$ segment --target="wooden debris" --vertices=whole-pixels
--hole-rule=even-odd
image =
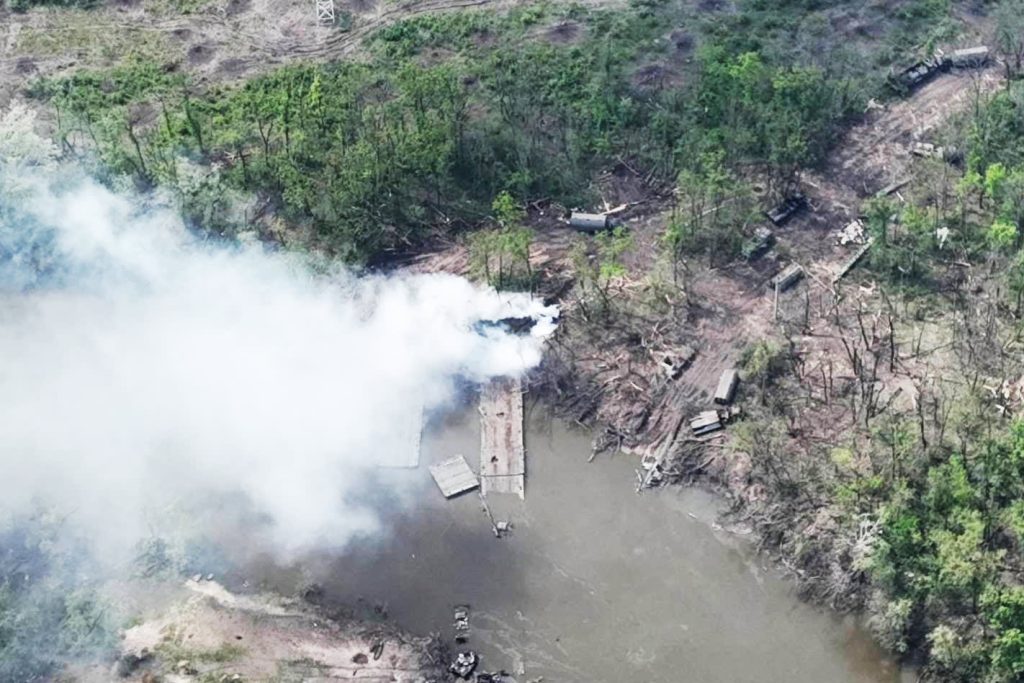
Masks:
[[[622,212],[629,208],[630,204],[624,203],[613,208],[609,208],[602,212],[602,215],[607,216],[612,216]]]
[[[910,183],[912,179],[908,177],[889,184],[876,192],[875,197],[879,198],[891,195]]]
[[[448,499],[479,487],[479,481],[462,455],[458,455],[452,458],[432,466],[429,469],[430,473],[444,496]]]
[[[672,453],[672,448],[676,443],[684,417],[679,417],[672,430],[661,443],[655,453],[648,451],[641,461],[644,472],[637,471],[637,484],[636,493],[640,493],[645,489],[662,481],[665,474],[664,464]]]

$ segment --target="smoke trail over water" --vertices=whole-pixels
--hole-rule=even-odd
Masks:
[[[478,321],[526,315],[550,318],[553,312],[527,296],[502,296],[453,276],[357,276],[341,270],[328,277],[315,275],[295,257],[268,253],[260,247],[212,247],[197,240],[167,207],[142,208],[137,199],[118,195],[92,181],[58,170],[0,184],[0,500],[15,510],[35,500],[58,503],[98,533],[128,541],[142,532],[141,509],[182,495],[241,492],[270,519],[281,547],[295,550],[328,542],[335,545],[378,526],[373,511],[356,503],[353,494],[370,481],[378,460],[409,444],[394,425],[407,424],[417,411],[445,406],[459,377],[477,380],[525,371],[540,361],[541,337],[479,331]]]

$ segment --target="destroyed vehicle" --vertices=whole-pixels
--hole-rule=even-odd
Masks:
[[[466,651],[458,654],[453,662],[449,665],[449,671],[458,678],[469,679],[476,667],[479,661],[477,656],[474,652]]]
[[[922,158],[943,158],[944,151],[942,147],[938,147],[932,143],[922,142],[915,142],[911,148],[911,153]]]
[[[854,219],[843,228],[838,234],[836,243],[841,246],[845,246],[853,244],[858,245],[866,243],[867,239],[867,235],[866,230],[862,222],[858,219]]]
[[[939,73],[948,70],[951,60],[939,54],[928,59],[919,61],[889,77],[889,82],[892,88],[901,94],[905,94],[922,85]]]
[[[953,67],[960,68],[975,68],[985,66],[989,60],[989,50],[987,46],[977,46],[975,47],[955,50],[950,57],[950,62]]]
[[[778,291],[784,291],[793,285],[801,279],[803,275],[803,268],[797,264],[790,264],[770,281],[772,288]]]
[[[690,424],[692,432],[695,437],[699,437],[721,430],[723,427],[721,419],[717,411],[712,410],[702,412],[696,417],[690,420]]]
[[[691,418],[690,425],[692,432],[695,437],[701,437],[723,429],[726,424],[734,419],[742,413],[741,407],[735,406],[730,406],[716,410],[708,410],[702,411],[695,417]]]
[[[528,316],[522,316],[520,317],[511,317],[489,320],[481,320],[475,324],[475,328],[478,333],[484,333],[488,330],[495,329],[516,335],[528,335],[537,322],[535,318]]]
[[[455,640],[460,643],[465,642],[468,638],[470,628],[469,621],[469,605],[457,605],[454,610],[454,629],[456,633]]]
[[[569,223],[571,227],[582,232],[599,232],[608,229],[613,226],[610,218],[607,214],[593,214],[573,211],[570,216]]]
[[[784,224],[794,216],[799,211],[807,205],[806,198],[801,194],[797,193],[788,197],[777,206],[764,213],[775,226],[780,226]]]
[[[959,165],[963,160],[963,153],[956,146],[938,146],[932,143],[924,142],[914,142],[910,149],[911,154],[923,158],[932,158],[941,160],[954,165]],[[898,187],[891,191],[898,191]],[[887,186],[887,189],[892,186]]]
[[[673,380],[677,378],[681,375],[683,368],[677,365],[672,357],[666,355],[661,359],[660,363],[667,380]]]
[[[697,352],[691,346],[683,346],[676,349],[676,353],[666,352],[660,355],[656,354],[655,356],[667,379],[672,380],[677,379],[682,373],[691,363]]]
[[[764,226],[760,226],[754,230],[753,236],[748,239],[744,244],[742,248],[742,256],[749,261],[759,257],[768,250],[774,241],[774,235],[768,227]]]
[[[714,397],[715,404],[727,404],[731,403],[734,397],[739,380],[739,376],[736,369],[726,369],[721,375]],[[715,417],[718,417],[716,412]]]

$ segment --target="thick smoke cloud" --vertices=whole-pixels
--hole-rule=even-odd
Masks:
[[[520,373],[540,362],[539,336],[516,337],[477,323],[506,316],[551,314],[527,296],[504,297],[453,276],[357,277],[344,271],[318,276],[293,256],[267,253],[261,246],[211,246],[183,227],[174,211],[117,194],[92,181],[52,167],[43,172],[20,169],[0,176],[0,506],[16,509],[38,500],[57,504],[106,537],[130,539],[143,532],[142,510],[186,495],[243,493],[255,509],[271,518],[275,536],[283,548],[297,549],[325,543],[340,545],[353,535],[377,528],[374,512],[354,501],[353,494],[373,479],[377,464],[410,444],[401,426],[451,400],[456,381]]]

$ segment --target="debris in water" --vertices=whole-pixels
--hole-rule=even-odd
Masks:
[[[455,639],[457,643],[464,643],[468,638],[470,629],[469,620],[469,605],[456,605],[454,612],[454,627],[456,634]]]
[[[462,455],[458,455],[435,465],[429,467],[429,471],[445,498],[450,498],[474,489],[479,486],[479,481]]]
[[[476,675],[476,683],[501,683],[509,674],[503,670],[498,672],[481,672]]]
[[[478,657],[473,651],[466,651],[458,654],[449,667],[449,671],[458,678],[469,679],[478,664]]]

